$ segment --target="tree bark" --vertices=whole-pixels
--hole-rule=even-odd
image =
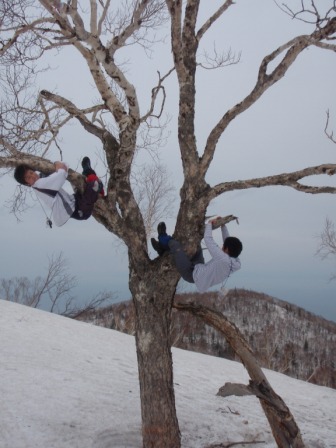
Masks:
[[[237,355],[241,360],[248,372],[251,378],[249,389],[259,398],[261,405],[270,424],[273,435],[279,448],[302,448],[305,446],[299,429],[290,411],[280,396],[275,393],[264,374],[250,348],[237,327],[226,319],[226,317],[221,313],[200,305],[192,303],[179,303],[173,305],[176,309],[189,312],[201,318],[208,324],[212,326],[224,334],[228,342]]]
[[[130,256],[130,284],[135,310],[135,332],[139,375],[142,421],[143,448],[154,448],[180,447],[180,432],[176,412],[173,379],[172,356],[170,342],[170,329],[172,302],[175,292],[178,277],[169,267],[168,258],[162,259],[157,259],[152,262],[152,269],[142,269]]]

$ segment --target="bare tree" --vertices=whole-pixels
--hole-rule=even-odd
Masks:
[[[77,283],[75,276],[69,275],[68,263],[61,252],[58,256],[50,256],[46,274],[44,277],[39,276],[32,280],[25,277],[16,277],[8,279],[0,279],[0,299],[22,304],[35,308],[39,308],[69,317],[77,317],[86,312],[107,304],[113,297],[112,292],[101,292],[86,302],[82,301],[80,306],[77,298],[71,294]]]
[[[316,254],[323,260],[330,256],[336,256],[336,231],[335,224],[327,217],[325,221],[325,225],[323,230],[319,236],[319,243],[318,248]],[[330,114],[329,109],[326,113],[326,122],[324,131],[326,136],[332,143],[336,143],[333,131],[329,129],[330,125]],[[335,279],[336,275],[335,273],[330,279]]]
[[[134,173],[133,178],[134,191],[136,200],[142,212],[147,238],[154,231],[154,224],[166,218],[173,216],[173,210],[175,186],[173,186],[165,166],[154,164],[149,166],[143,166],[138,172]]]
[[[320,234],[320,243],[319,248],[317,252],[321,257],[323,259],[327,258],[330,255],[336,255],[336,231],[334,223],[328,218],[326,218],[324,231]]]
[[[336,231],[335,224],[328,218],[326,218],[325,225],[324,229],[319,236],[319,241],[318,248],[316,254],[323,260],[331,256],[336,256]],[[331,280],[336,279],[336,274],[331,275]]]
[[[58,141],[63,127],[72,119],[78,120],[84,131],[92,134],[101,142],[109,172],[106,200],[99,199],[95,207],[94,218],[126,243],[129,260],[129,285],[135,306],[136,320],[135,331],[140,381],[143,441],[144,447],[180,447],[180,434],[175,407],[171,350],[169,342],[172,304],[179,277],[167,256],[151,260],[148,255],[146,224],[132,186],[132,172],[135,153],[141,146],[137,140],[143,128],[153,129],[153,123],[161,118],[165,102],[165,81],[174,71],[177,78],[179,99],[178,122],[178,138],[184,176],[180,194],[180,205],[174,235],[191,252],[195,251],[203,235],[205,210],[213,199],[229,191],[272,186],[286,186],[305,193],[336,193],[333,187],[313,187],[300,182],[305,176],[334,174],[336,164],[325,164],[265,177],[221,182],[211,186],[206,179],[220,138],[234,119],[254,105],[268,89],[284,77],[299,55],[309,47],[335,51],[334,39],[336,30],[335,3],[331,0],[329,9],[319,13],[317,1],[301,2],[301,11],[295,12],[286,7],[286,12],[296,19],[303,19],[310,28],[310,34],[295,36],[264,57],[260,64],[256,84],[246,96],[223,114],[213,126],[203,148],[198,147],[195,134],[196,70],[235,63],[240,59],[229,54],[221,56],[216,49],[213,57],[205,52],[203,60],[198,60],[199,45],[211,27],[236,4],[231,0],[224,0],[217,10],[202,22],[198,15],[201,0],[129,0],[116,7],[110,0],[88,0],[85,9],[75,0],[64,3],[48,0],[3,0],[0,5],[1,28],[0,53],[1,61],[0,74],[4,93],[0,108],[0,167],[7,169],[22,163],[29,163],[34,169],[49,172],[54,168],[48,156],[50,148],[61,150]],[[78,52],[85,62],[96,90],[96,103],[81,107],[60,94],[43,89],[36,96],[32,79],[41,67],[40,61],[49,51],[66,47]],[[137,45],[148,54],[155,42],[155,32],[170,18],[172,69],[164,75],[159,74],[147,103],[140,107],[137,91],[127,76],[127,70],[119,61],[120,50],[129,45]],[[293,421],[292,445],[286,443],[287,437],[274,428],[278,440],[285,440],[278,446],[303,446],[300,434]],[[69,179],[72,184],[81,187],[82,175],[70,170]]]

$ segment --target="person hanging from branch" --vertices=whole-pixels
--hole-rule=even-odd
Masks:
[[[85,185],[83,193],[77,191],[73,194],[70,194],[62,188],[68,176],[68,167],[64,162],[54,162],[55,172],[47,176],[38,173],[32,169],[29,165],[21,164],[16,167],[14,173],[14,177],[18,183],[27,186],[32,187],[36,193],[38,199],[41,204],[40,199],[51,211],[50,218],[47,214],[47,224],[52,227],[51,216],[56,226],[62,226],[71,218],[78,220],[86,220],[91,216],[94,205],[100,195],[104,197],[104,189],[101,181],[91,167],[90,158],[84,157],[82,161],[83,174],[85,177]]]
[[[159,223],[158,228],[158,240],[151,238],[151,244],[161,257],[167,251],[172,255],[177,270],[185,281],[195,284],[199,292],[203,293],[212,286],[222,283],[222,288],[230,275],[241,268],[241,264],[239,256],[243,248],[241,241],[237,238],[230,235],[225,224],[233,220],[239,221],[232,215],[224,217],[210,218],[205,227],[204,240],[206,246],[212,258],[205,263],[201,246],[190,259],[184,250],[180,242],[175,240],[166,233],[166,226],[164,222]],[[223,242],[222,249],[215,242],[212,235],[212,230],[221,227]]]

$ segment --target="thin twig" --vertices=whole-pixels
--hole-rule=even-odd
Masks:
[[[326,123],[324,131],[326,135],[332,142],[336,144],[336,140],[334,136],[333,131],[329,132],[328,130],[329,124],[329,120],[330,116],[329,111],[328,109],[326,113],[327,117]]]

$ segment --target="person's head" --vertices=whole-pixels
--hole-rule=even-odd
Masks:
[[[243,246],[241,242],[238,238],[230,236],[225,239],[223,247],[224,252],[226,252],[230,257],[237,258],[240,254],[242,252]]]
[[[23,164],[16,166],[14,173],[14,177],[18,183],[23,184],[21,185],[31,186],[39,179],[39,175],[30,167],[27,165]]]

